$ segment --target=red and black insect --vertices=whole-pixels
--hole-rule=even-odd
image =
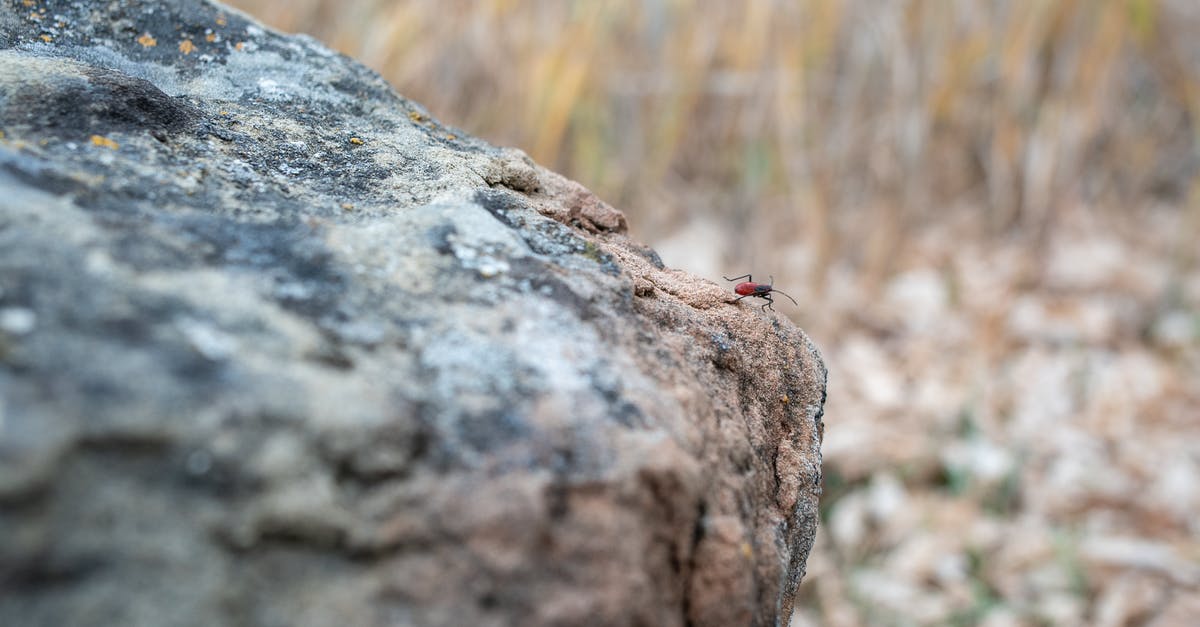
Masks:
[[[793,297],[779,290],[773,288],[773,276],[769,276],[770,283],[766,284],[754,283],[751,274],[747,274],[735,278],[723,277],[726,281],[737,281],[745,278],[748,281],[737,284],[734,289],[735,293],[741,295],[733,302],[737,302],[747,297],[755,297],[763,299],[767,302],[761,306],[764,311],[768,309],[774,311],[773,304],[772,293],[782,294],[798,306],[798,304]]]

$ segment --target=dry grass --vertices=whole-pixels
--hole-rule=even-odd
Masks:
[[[963,0],[525,1],[239,0],[234,3],[284,30],[307,31],[373,67],[444,120],[496,142],[522,147],[538,160],[579,180],[628,213],[635,236],[657,246],[667,262],[718,280],[721,274],[771,274],[803,303],[795,317],[823,346],[832,369],[826,448],[826,520],[795,624],[1138,624],[1187,616],[1200,583],[1200,325],[1200,195],[1196,121],[1200,105],[1200,11],[1187,0]]]

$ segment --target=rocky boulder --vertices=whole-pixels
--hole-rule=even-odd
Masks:
[[[370,71],[302,36],[282,36],[219,4],[195,0],[76,2],[4,0],[0,8],[0,617],[2,625],[436,625],[786,625],[816,528],[825,369],[813,344],[787,319],[734,299],[728,288],[671,269],[626,234],[624,216],[577,184],[437,121]]]

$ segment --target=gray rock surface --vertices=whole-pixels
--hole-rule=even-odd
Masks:
[[[654,253],[627,237],[623,216],[575,183],[437,122],[371,72],[305,37],[274,34],[233,10],[200,0],[75,2],[3,0],[0,10],[0,542],[0,625],[54,625],[785,625],[816,527],[825,368],[802,331],[711,283],[664,267]]]

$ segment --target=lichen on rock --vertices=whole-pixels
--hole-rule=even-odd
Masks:
[[[514,149],[499,149],[442,124],[366,69],[302,36],[279,36],[227,7],[198,0],[88,3],[40,1],[32,11],[10,0],[0,10],[0,450],[0,624],[34,625],[360,624],[365,625],[785,625],[815,531],[825,370],[813,343],[786,320],[734,302],[725,288],[669,268],[629,236],[623,215],[577,184],[542,168]]]

